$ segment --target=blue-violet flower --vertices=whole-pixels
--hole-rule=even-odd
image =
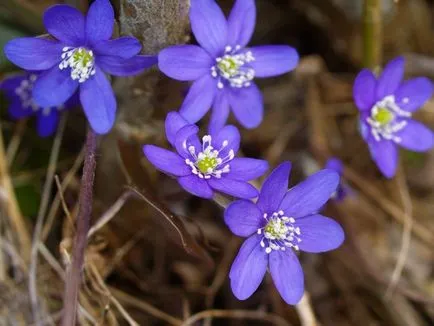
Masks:
[[[145,145],[143,149],[146,157],[156,168],[168,174],[176,177],[180,185],[187,191],[196,196],[209,199],[213,197],[215,191],[223,193],[240,198],[253,198],[258,196],[258,190],[247,182],[257,178],[266,172],[268,165],[267,161],[250,158],[235,158],[240,144],[240,134],[236,127],[228,125],[222,128],[218,132],[203,136],[201,142],[198,136],[199,128],[195,125],[189,124],[181,115],[175,112],[171,112],[167,116],[165,124],[167,140],[176,149],[177,153],[152,145]]]
[[[237,200],[228,206],[224,214],[225,222],[233,233],[239,236],[248,237],[241,247],[233,263],[229,274],[232,290],[237,299],[244,300],[251,296],[259,286],[268,268],[277,289],[284,300],[289,304],[297,304],[304,293],[304,277],[301,265],[294,251],[302,251],[314,253],[325,252],[335,249],[341,245],[344,239],[344,232],[340,225],[333,220],[317,213],[337,189],[339,178],[337,173],[331,170],[322,170],[312,175],[308,179],[288,190],[288,181],[291,165],[288,161],[278,166],[264,182],[257,203],[246,200]]]
[[[114,12],[109,0],[96,0],[90,7],[86,17],[79,10],[67,5],[55,5],[48,8],[44,14],[44,24],[48,32],[55,40],[41,37],[29,38],[29,37],[14,39],[6,44],[4,51],[8,59],[20,67],[32,71],[44,71],[38,79],[33,88],[33,98],[40,107],[53,107],[58,106],[67,101],[75,92],[79,88],[81,102],[88,120],[94,131],[101,134],[109,131],[114,124],[116,109],[116,99],[110,84],[104,73],[119,76],[126,76],[139,73],[157,62],[157,58],[152,56],[138,56],[141,46],[138,40],[132,37],[121,37],[110,41],[114,25]]]
[[[432,131],[422,124],[412,119],[412,113],[418,109],[432,96],[433,88],[431,81],[427,78],[421,77],[402,82],[404,71],[404,57],[398,57],[388,63],[378,78],[368,69],[361,70],[354,83],[353,92],[354,101],[360,112],[360,127],[362,136],[367,143],[372,157],[385,177],[391,178],[395,175],[398,162],[398,145],[410,150],[418,152],[426,151],[432,148],[434,144],[434,139]]]
[[[332,199],[338,202],[343,201],[347,196],[352,194],[352,190],[348,184],[346,184],[340,177],[340,182],[337,188],[335,193],[332,195]],[[335,171],[341,178],[343,171],[343,164],[341,160],[337,158],[333,157],[329,159],[328,159],[325,165],[325,169],[329,169]]]
[[[236,0],[233,8],[227,20],[215,0],[191,0],[190,17],[191,27],[195,37],[200,46],[192,45],[172,46],[161,51],[159,55],[159,69],[170,77],[182,81],[194,81],[179,112],[190,122],[194,123],[201,119],[212,106],[210,129],[214,131],[224,126],[231,108],[238,121],[246,128],[255,128],[261,123],[263,116],[263,99],[260,91],[253,81],[254,79],[279,75],[293,70],[298,63],[299,57],[295,49],[289,46],[283,45],[264,46],[245,48],[254,31],[256,16],[256,9],[254,0]]]
[[[47,137],[53,134],[57,127],[60,113],[64,110],[72,108],[78,105],[78,97],[74,95],[67,101],[63,104],[53,107],[47,107],[43,108],[36,104],[32,97],[32,90],[35,82],[38,78],[38,72],[26,72],[9,77],[3,80],[0,84],[0,89],[6,97],[9,103],[9,107],[8,112],[12,119],[21,119],[26,117],[35,116],[37,117],[37,132],[42,137]]]

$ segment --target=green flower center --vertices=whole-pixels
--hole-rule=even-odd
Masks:
[[[285,222],[281,219],[271,219],[264,228],[265,234],[269,234],[272,237],[276,239],[283,239],[288,231],[288,227],[287,227]]]
[[[61,56],[62,60],[58,67],[62,70],[65,69],[70,69],[71,78],[74,80],[78,80],[81,84],[84,82],[96,73],[94,65],[94,55],[92,51],[82,47],[77,48],[65,47],[62,50],[63,52]]]
[[[218,158],[205,156],[205,157],[197,161],[196,166],[197,164],[197,167],[202,174],[206,174],[210,172],[208,171],[212,171],[217,167],[218,163],[218,160],[216,159]]]
[[[384,107],[379,107],[375,113],[373,114],[372,118],[381,125],[384,125],[382,126],[389,124],[395,117],[395,116],[388,108]]]
[[[93,54],[83,48],[78,48],[74,53],[72,58],[73,62],[77,64],[81,64],[84,68],[85,67],[90,63],[93,64]]]
[[[240,66],[235,59],[231,56],[226,56],[217,64],[220,71],[229,77],[232,77],[236,75],[240,67]]]

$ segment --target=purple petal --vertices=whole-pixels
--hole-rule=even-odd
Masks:
[[[175,141],[177,132],[184,127],[189,124],[178,112],[172,111],[167,114],[165,122],[165,129],[166,137],[169,142],[172,146],[175,146]]]
[[[123,58],[114,56],[98,56],[96,62],[99,67],[105,72],[112,75],[117,76],[131,76],[139,74],[148,68],[157,63],[157,56],[151,56],[139,55],[128,59]]]
[[[299,61],[299,56],[296,50],[290,46],[282,45],[274,45],[270,46],[264,46],[254,47],[249,49],[252,53],[255,59],[249,64],[255,71],[255,77],[269,77],[283,74],[293,70],[297,65]]]
[[[288,181],[291,168],[291,162],[284,162],[274,169],[264,182],[261,190],[257,204],[263,213],[272,214],[273,212],[277,212],[280,204],[288,189]]]
[[[233,180],[248,181],[253,180],[261,176],[268,170],[269,166],[268,162],[264,160],[249,158],[234,158],[230,163],[230,172],[224,176],[228,178],[235,179]]]
[[[215,57],[222,55],[223,50],[227,44],[227,22],[221,9],[214,0],[191,0],[190,17],[191,27],[194,35],[199,44],[210,54]]]
[[[177,133],[175,137],[175,147],[178,153],[184,158],[190,158],[191,160],[191,155],[189,151],[189,147],[193,146],[196,152],[196,156],[202,150],[202,146],[197,136],[199,129],[196,125],[189,124],[184,127],[180,129]]]
[[[226,209],[224,213],[224,218],[225,222],[229,228],[235,235],[243,237],[247,237],[251,235],[256,233],[264,224],[264,220],[262,216],[261,212],[257,206],[250,201],[244,200],[238,200],[231,203]]]
[[[379,100],[383,99],[385,96],[392,95],[396,91],[400,84],[403,78],[404,74],[404,66],[405,62],[403,57],[397,57],[388,63],[385,67],[381,75],[378,79],[376,89],[376,98]]]
[[[96,74],[80,85],[80,99],[86,116],[93,130],[99,134],[104,134],[111,130],[115,120],[116,110],[116,99],[110,83],[102,71],[97,67]]]
[[[215,149],[220,150],[219,157],[223,158],[229,155],[230,150],[233,150],[234,154],[238,152],[240,144],[240,134],[237,128],[231,125],[227,125],[218,131],[217,135],[212,135],[212,144]],[[228,144],[224,147],[223,146],[224,144]]]
[[[185,163],[184,159],[177,154],[171,151],[152,145],[146,145],[143,147],[143,151],[148,160],[159,170],[170,175],[177,176],[186,176],[191,174],[191,168]]]
[[[25,108],[23,106],[21,100],[17,97],[12,100],[8,107],[8,113],[10,117],[16,120],[26,117],[31,116],[35,114],[31,107]]]
[[[339,184],[339,175],[333,170],[324,169],[317,172],[309,177],[305,180],[289,190],[282,200],[279,208],[284,211],[286,215],[296,218],[307,216],[318,211],[330,198],[336,190]]]
[[[411,119],[406,119],[407,125],[400,131],[395,134],[401,138],[401,142],[398,143],[398,145],[410,150],[418,152],[424,152],[429,150],[433,147],[434,143],[434,135],[431,130],[421,123]]]
[[[204,179],[200,179],[198,176],[194,175],[188,175],[190,176],[185,176],[178,178],[178,181],[181,186],[187,191],[192,194],[199,197],[207,199],[211,199],[213,196],[213,192],[211,188],[208,184]]]
[[[210,134],[214,134],[218,132],[222,128],[224,127],[228,118],[230,110],[229,102],[225,92],[220,90],[215,97],[212,107],[211,117],[208,128]]]
[[[254,30],[256,19],[256,8],[254,0],[236,0],[236,1],[228,18],[228,38],[227,45],[230,45],[234,47],[237,45],[244,47],[250,40]]]
[[[371,139],[368,143],[372,159],[375,161],[378,167],[382,173],[386,178],[391,178],[395,175],[398,162],[398,150],[396,144],[391,141],[385,140],[377,141],[371,138]]]
[[[257,289],[261,283],[267,269],[268,261],[268,256],[263,248],[260,246],[261,236],[253,235],[246,240],[241,247],[232,265],[229,276],[231,281],[231,286],[233,294],[240,300],[244,300],[250,297]]]
[[[205,75],[199,79],[194,82],[190,88],[188,93],[179,111],[182,116],[191,123],[195,123],[201,119],[206,113],[210,108],[214,98],[217,88],[215,83],[215,79],[210,76],[212,75]]]
[[[256,85],[252,84],[251,86],[238,89],[231,88],[229,92],[229,102],[232,108],[234,114],[238,121],[246,128],[254,128],[258,126],[262,121],[263,117],[263,111],[264,111],[262,94]]]
[[[313,215],[305,217],[296,220],[295,226],[300,228],[300,234],[301,242],[298,243],[300,250],[312,253],[317,253],[324,252],[336,249],[343,243],[345,236],[343,229],[336,221],[327,217],[320,215]]]
[[[23,74],[17,74],[10,77],[3,79],[0,83],[0,90],[4,91],[5,96],[10,97],[18,97],[16,93],[15,94],[16,89],[20,86],[23,81],[27,79],[27,76]]]
[[[374,104],[375,104],[376,100],[375,89],[376,91],[376,78],[372,72],[367,69],[363,69],[357,76],[354,82],[353,91],[353,95],[354,101],[356,105],[359,109],[363,111],[371,109]]]
[[[54,108],[50,110],[48,114],[44,114],[43,110],[40,114],[39,114],[37,122],[37,130],[40,137],[47,137],[53,135],[56,130],[58,125],[59,117],[59,113],[57,109]]]
[[[254,198],[258,196],[258,190],[250,184],[246,182],[230,179],[223,176],[220,178],[216,178],[212,177],[208,181],[209,186],[218,191],[229,195],[238,198],[247,199]]]
[[[341,175],[343,170],[343,165],[342,161],[334,157],[332,157],[327,161],[325,165],[325,169],[330,169]]]
[[[31,70],[46,70],[58,64],[61,60],[61,56],[64,45],[56,41],[49,40],[42,38],[18,38],[10,41],[4,46],[4,53],[9,60],[16,65],[24,69]]]
[[[122,57],[120,58],[128,59],[138,54],[141,49],[141,45],[139,41],[133,37],[125,36],[117,39],[109,40],[103,40],[95,43],[93,47],[93,51],[98,55],[104,55]]]
[[[269,260],[270,268],[270,272],[274,283],[278,291],[285,302],[291,305],[297,304],[302,298],[304,291],[304,277],[302,268],[298,259],[294,252],[291,250],[279,251],[273,250],[270,254]]]
[[[397,105],[403,110],[410,112],[416,111],[418,109],[428,100],[431,98],[433,91],[433,86],[431,82],[428,78],[421,77],[417,78],[411,79],[401,84],[395,93],[395,100]]]
[[[49,33],[57,39],[69,46],[77,46],[84,45],[85,41],[85,19],[82,13],[78,10],[68,5],[55,5],[50,7],[45,11],[43,19],[45,27]]]
[[[108,40],[112,36],[114,24],[114,11],[112,6],[109,0],[95,0],[90,7],[87,14],[86,21],[86,33],[87,41],[93,44],[99,41],[104,40]]]
[[[210,69],[213,64],[213,60],[205,50],[195,45],[181,45],[179,46],[172,46],[162,50],[158,56],[158,64],[161,71],[168,76],[176,80],[187,81],[195,80],[205,75],[210,75]]]
[[[65,70],[60,70],[56,65],[53,68],[41,74],[34,84],[32,95],[35,102],[42,107],[55,107],[64,104],[74,93],[77,89],[79,84],[78,81],[71,78],[69,69]]]

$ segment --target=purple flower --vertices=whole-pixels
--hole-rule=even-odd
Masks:
[[[336,191],[332,196],[332,197],[335,201],[339,202],[343,200],[349,195],[353,192],[352,191],[350,187],[341,179]],[[334,157],[332,157],[327,161],[325,165],[325,169],[329,169],[335,171],[341,178],[341,176],[343,172],[343,165],[342,161]]]
[[[257,178],[265,173],[268,168],[268,163],[263,160],[248,158],[234,158],[240,146],[240,133],[234,126],[227,125],[216,133],[211,133],[202,137],[202,142],[198,137],[198,127],[189,123],[179,114],[173,111],[167,115],[165,126],[166,130],[166,136],[170,144],[176,148],[177,153],[152,145],[145,145],[143,149],[146,157],[156,168],[168,174],[176,177],[180,185],[187,191],[199,197],[211,199],[216,191],[240,198],[252,198],[257,197],[259,191],[247,182]]]
[[[39,38],[19,38],[11,41],[6,44],[4,51],[9,60],[24,69],[34,71],[44,71],[35,83],[33,91],[33,98],[40,107],[56,107],[67,101],[79,87],[80,100],[90,124],[96,132],[102,134],[108,132],[114,124],[116,109],[116,100],[110,83],[103,72],[118,76],[126,76],[136,74],[157,62],[157,57],[137,55],[141,48],[139,41],[132,37],[122,37],[114,40],[110,40],[113,31],[114,21],[114,12],[109,0],[96,0],[90,7],[86,17],[79,11],[71,6],[63,5],[55,5],[47,9],[44,14],[44,23],[47,30],[55,39]]]
[[[368,145],[373,159],[385,177],[392,178],[395,174],[398,161],[398,145],[410,150],[418,152],[426,151],[432,148],[434,144],[433,133],[427,127],[411,118],[413,112],[420,108],[432,95],[433,87],[430,79],[419,77],[402,82],[404,71],[404,57],[398,57],[388,63],[380,76],[376,78],[370,70],[364,69],[358,75],[354,83],[353,94],[354,100],[360,112],[360,125],[361,133]]]
[[[72,96],[66,103],[56,106],[43,108],[36,104],[32,97],[32,90],[36,80],[38,79],[38,72],[20,74],[4,79],[0,84],[0,88],[4,93],[9,102],[9,115],[14,119],[19,119],[32,116],[37,116],[37,132],[42,137],[46,137],[52,135],[55,131],[58,124],[60,112],[67,109],[77,106],[78,102],[77,96]]]
[[[254,0],[237,0],[227,20],[222,11],[214,0],[192,0],[190,11],[191,27],[195,37],[200,46],[192,45],[173,46],[162,50],[159,55],[159,69],[170,77],[182,81],[194,81],[179,112],[190,122],[194,123],[201,119],[212,106],[212,114],[210,124],[210,130],[216,131],[224,126],[231,108],[235,116],[244,127],[249,128],[257,127],[261,123],[263,116],[263,101],[261,92],[252,80],[256,77],[261,78],[279,75],[293,70],[299,59],[297,52],[289,46],[281,45],[253,47],[245,48],[254,31],[256,16],[256,9]]]
[[[276,287],[284,300],[289,304],[297,304],[304,293],[304,278],[301,265],[294,251],[302,251],[314,253],[325,252],[335,249],[341,245],[344,239],[344,233],[340,225],[332,219],[317,214],[318,210],[323,206],[336,190],[340,179],[336,172],[329,170],[322,170],[312,175],[308,179],[288,190],[288,181],[291,165],[288,161],[278,166],[265,181],[256,204],[246,200],[238,200],[229,205],[225,212],[225,222],[234,234],[247,238],[241,247],[232,265],[229,276],[233,293],[238,299],[243,300],[249,298],[259,286],[268,268]]]

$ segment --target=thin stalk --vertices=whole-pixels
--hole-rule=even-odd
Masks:
[[[365,67],[372,69],[376,69],[381,64],[382,58],[382,10],[381,6],[382,0],[364,0],[363,23],[363,63]]]
[[[87,236],[90,226],[90,221],[93,198],[93,192],[96,164],[96,157],[97,137],[93,130],[89,129],[87,136],[85,147],[86,147],[86,152],[81,183],[79,199],[79,207],[76,225],[76,233],[72,258],[72,262],[67,272],[67,276],[65,285],[64,300],[64,314],[62,320],[62,326],[72,326],[76,325],[76,321],[78,302],[78,296],[82,273],[85,249],[87,242]]]

